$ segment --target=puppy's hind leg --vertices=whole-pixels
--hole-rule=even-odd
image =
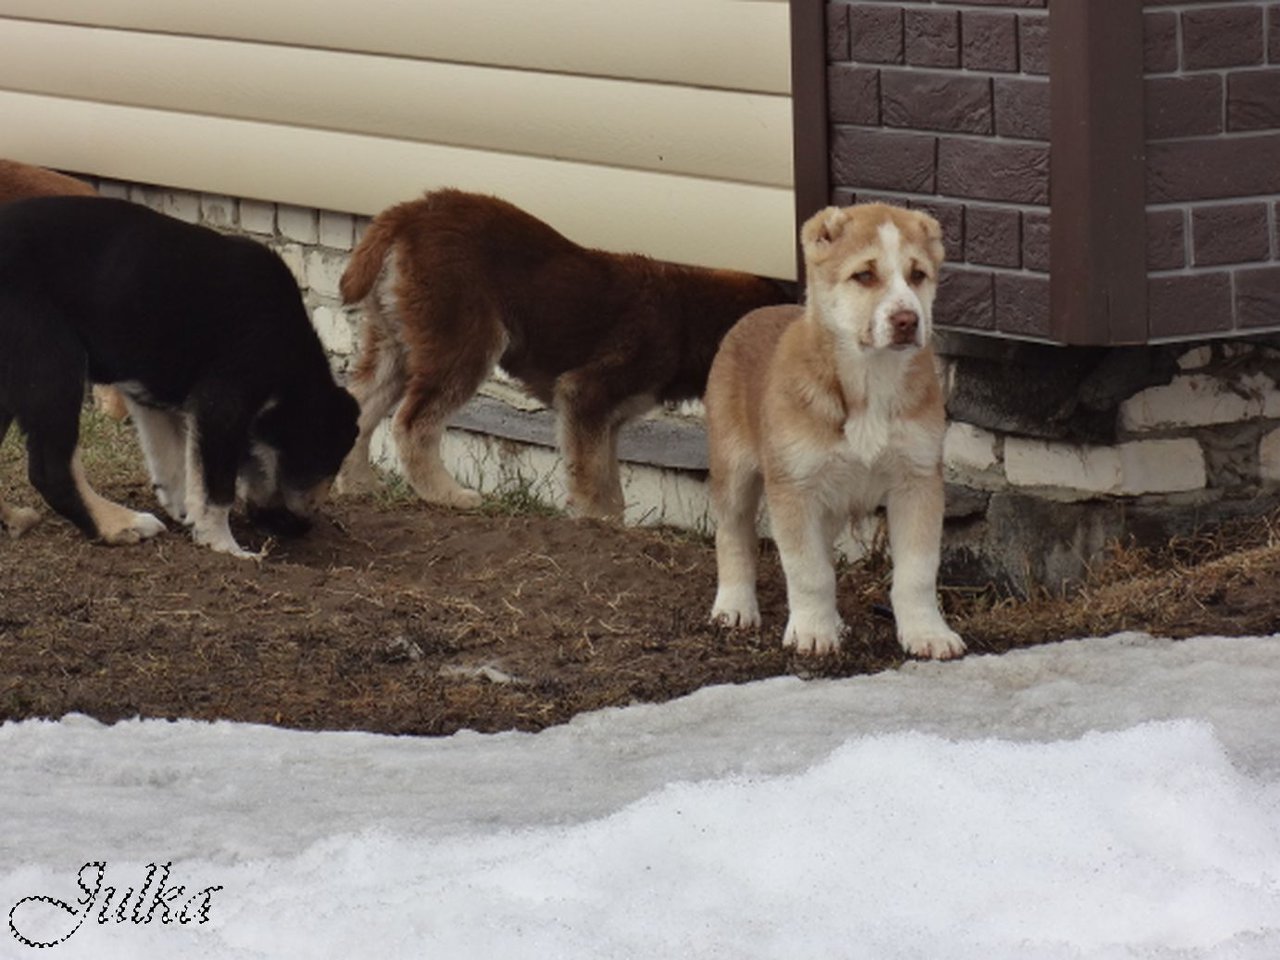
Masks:
[[[82,498],[87,505],[97,524],[100,536],[105,543],[112,545],[134,544],[163,532],[166,528],[163,522],[150,513],[134,511],[100,496],[89,485],[84,475],[80,460],[79,449],[72,458],[72,472]]]
[[[32,484],[54,510],[73,523],[86,535],[112,545],[132,544],[156,535],[165,529],[164,524],[151,514],[134,511],[100,496],[89,484],[83,471],[78,444],[80,402],[83,392],[82,368],[74,364],[50,363],[41,371],[40,390],[37,399],[18,411],[18,421],[27,433],[28,476]]]
[[[4,528],[12,538],[17,538],[37,523],[41,517],[38,512],[29,508],[12,506],[0,500],[0,527]],[[13,419],[13,415],[7,411],[0,410],[0,443],[4,440]]]
[[[133,511],[98,494],[89,484],[83,470],[79,449],[73,443],[70,447],[64,442],[29,435],[27,444],[29,475],[32,483],[54,510],[76,525],[88,536],[112,545],[134,544],[158,534],[165,529],[164,523],[149,513]]]
[[[407,479],[420,498],[427,502],[463,509],[474,509],[482,503],[482,495],[477,491],[463,486],[450,474],[443,461],[440,449],[449,417],[466,400],[455,402],[436,386],[410,381],[407,397],[395,419],[393,429],[397,450]]]
[[[408,380],[403,401],[394,421],[394,435],[402,466],[413,489],[424,501],[471,510],[482,503],[481,494],[458,483],[445,467],[439,450],[449,417],[473,396],[496,364],[506,340],[495,317],[461,313],[437,307],[424,308],[425,316],[442,318],[438,324],[418,331],[408,353]]]
[[[370,450],[373,433],[404,395],[406,378],[403,348],[384,327],[384,322],[376,304],[371,303],[366,306],[362,329],[362,350],[346,386],[359,404],[358,436],[352,451],[348,454],[335,484],[335,491],[341,494],[364,493],[378,488],[379,480],[370,462]]]

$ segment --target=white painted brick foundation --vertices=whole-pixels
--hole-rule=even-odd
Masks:
[[[1005,440],[1005,467],[1008,480],[1013,486],[1068,490],[1075,494],[1135,496],[1160,493],[1172,493],[1203,489],[1207,481],[1203,450],[1195,440],[1188,438],[1134,441],[1111,447],[1089,447],[1010,437]]]
[[[199,196],[191,193],[170,191],[165,191],[148,191],[151,195],[146,198],[147,204],[160,212],[188,223],[201,223],[201,208]]]
[[[276,206],[270,203],[254,200],[241,199],[239,203],[239,223],[242,229],[250,233],[268,236],[274,236],[276,231]]]
[[[113,199],[129,200],[131,196],[131,189],[129,184],[113,181],[103,181],[98,185],[98,189],[101,196]]]
[[[1280,483],[1280,427],[1270,431],[1264,435],[1259,444],[1258,454],[1259,466],[1259,473],[1262,480],[1272,483]]]
[[[355,218],[350,215],[322,211],[319,216],[318,235],[320,245],[332,249],[349,251],[354,247]]]
[[[1263,373],[1244,375],[1229,381],[1202,373],[1177,376],[1169,385],[1146,389],[1125,401],[1121,407],[1121,426],[1130,431],[1156,430],[1233,423],[1260,417],[1274,418],[1280,416],[1280,396],[1273,381]]]
[[[201,221],[206,225],[225,231],[230,231],[238,226],[238,206],[234,198],[218,195],[211,195],[207,194],[200,197]]]
[[[1008,482],[1017,487],[1065,488],[1082,494],[1102,495],[1116,493],[1123,479],[1120,458],[1114,447],[1085,447],[1010,437],[1005,440],[1004,459]]]
[[[998,454],[999,438],[993,433],[962,422],[949,423],[944,439],[943,462],[950,474],[957,478],[976,477],[985,474],[999,464]]]
[[[282,205],[277,208],[276,221],[279,232],[287,239],[306,245],[316,245],[319,241],[318,210]]]
[[[1180,369],[1187,370],[1198,369],[1208,366],[1213,356],[1212,349],[1208,346],[1200,346],[1188,351],[1178,358],[1177,363]]]
[[[312,321],[327,352],[346,358],[356,350],[356,330],[351,317],[347,311],[335,309],[329,306],[316,306],[312,312]]]
[[[1117,448],[1120,460],[1121,482],[1115,493],[1124,496],[1134,496],[1203,490],[1208,482],[1204,453],[1199,443],[1189,438],[1171,439],[1134,441],[1120,444]]]
[[[348,256],[344,253],[312,247],[305,249],[304,257],[305,273],[305,285],[313,292],[319,296],[336,300],[340,298],[339,283],[348,261]]]

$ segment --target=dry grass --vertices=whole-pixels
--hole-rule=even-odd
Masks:
[[[1216,613],[1229,598],[1242,591],[1267,590],[1280,574],[1280,512],[1251,520],[1231,522],[1151,549],[1113,542],[1089,572],[1082,587],[1065,598],[1042,591],[1026,600],[1002,596],[993,588],[943,588],[943,606],[968,635],[988,643],[1022,645],[1067,636],[1093,635],[1135,629],[1178,635]],[[87,473],[99,488],[133,488],[147,483],[135,435],[130,425],[111,419],[87,404],[81,423],[81,447]],[[882,617],[892,569],[882,532],[865,559],[841,571],[841,590],[854,596],[853,606]],[[562,516],[527,483],[518,484],[487,500],[480,514],[489,518]],[[0,446],[0,494],[12,502],[40,505],[26,483],[21,435],[15,426]],[[417,499],[400,477],[390,474],[372,502],[388,512],[414,508]],[[521,575],[500,565],[485,565],[468,575],[472,584],[495,578],[517,583]],[[709,546],[704,534],[675,530],[655,532],[654,536]],[[435,603],[459,612],[475,606],[464,597],[436,599]],[[508,611],[519,620],[518,598]],[[557,562],[549,554],[541,559],[553,567]],[[533,591],[539,582],[523,577]],[[383,602],[371,594],[366,603]],[[1266,620],[1265,610],[1254,619]]]
[[[961,615],[966,632],[1021,645],[1066,637],[1103,635],[1126,630],[1140,630],[1179,638],[1203,632],[1228,633],[1262,633],[1280,629],[1280,605],[1271,602],[1280,583],[1280,514],[1273,513],[1255,519],[1234,521],[1151,549],[1114,542],[1089,573],[1082,588],[1066,597],[1055,597],[1043,592],[1023,602],[1001,599],[964,610]]]

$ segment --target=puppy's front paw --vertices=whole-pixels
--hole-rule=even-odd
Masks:
[[[914,657],[945,660],[962,656],[966,650],[966,645],[960,636],[944,625],[930,629],[916,631],[909,634],[904,632],[899,635],[900,644],[906,653]]]
[[[260,560],[265,554],[247,551],[238,544],[224,520],[220,523],[195,523],[192,528],[192,538],[196,544],[207,547],[217,553],[222,553],[238,558]]]
[[[39,522],[41,515],[35,510],[24,507],[10,507],[0,504],[0,526],[4,527],[11,538],[16,539]]]
[[[461,510],[471,510],[480,507],[484,499],[478,491],[465,487],[447,477],[427,484],[421,484],[411,480],[411,485],[422,500],[426,502]]]
[[[847,628],[838,615],[833,612],[826,615],[816,616],[792,613],[783,636],[783,646],[795,647],[797,653],[819,655],[835,652],[839,647]]]
[[[195,542],[208,547],[214,552],[226,554],[235,558],[261,561],[266,555],[266,551],[255,552],[244,549],[233,539],[217,537],[203,538],[197,533],[194,537]]]
[[[335,480],[333,487],[334,495],[358,495],[372,493],[380,487],[381,483],[380,479],[368,463],[358,464],[354,461],[345,464]]]
[[[260,562],[265,559],[267,552],[265,549],[261,551],[250,551],[236,545],[229,549],[222,550],[218,548],[213,548],[218,552],[223,552],[238,559],[245,559]]]
[[[445,503],[452,508],[463,510],[473,510],[479,508],[483,502],[483,496],[477,491],[459,486],[457,490],[450,492]]]
[[[101,531],[102,541],[110,545],[132,545],[155,536],[167,529],[164,523],[152,514],[143,512],[131,513],[126,522],[117,529]]]
[[[753,629],[760,627],[761,619],[754,590],[747,588],[723,588],[718,588],[710,618],[713,623],[736,629]]]

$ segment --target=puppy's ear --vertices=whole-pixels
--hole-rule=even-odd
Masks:
[[[936,264],[940,265],[945,258],[945,246],[943,242],[943,234],[941,225],[933,216],[915,210],[915,215],[919,221],[924,237],[924,247]]]
[[[826,257],[835,241],[840,237],[848,220],[848,215],[845,209],[834,206],[829,206],[810,217],[801,229],[801,239],[806,258],[811,262],[819,262]]]

